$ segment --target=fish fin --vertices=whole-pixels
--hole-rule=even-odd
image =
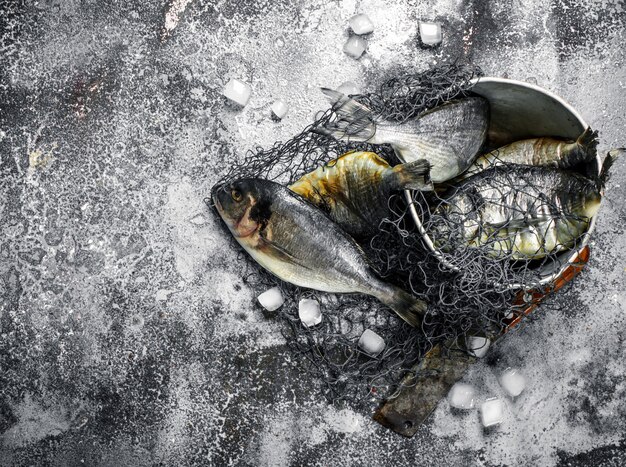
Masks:
[[[398,189],[409,189],[425,191],[432,191],[434,188],[429,176],[431,165],[425,158],[407,163],[397,165],[390,170],[395,179],[394,187]]]
[[[277,244],[268,239],[263,230],[259,238],[259,243],[257,248],[269,256],[280,261],[292,263],[297,265],[305,269],[310,269],[300,261],[296,258],[289,252]]]
[[[593,130],[588,126],[581,135],[575,141],[571,142],[565,146],[557,153],[559,157],[554,163],[558,167],[567,168],[571,168],[581,163],[587,163],[596,160],[596,150],[598,143],[598,132]],[[540,138],[539,140],[544,140]]]
[[[329,136],[339,140],[361,142],[369,141],[375,135],[376,129],[376,125],[371,111],[368,107],[341,93],[327,88],[322,88],[322,92],[334,103],[332,109],[336,115],[336,120],[328,122],[321,126],[315,127],[312,131]]]
[[[591,129],[591,127],[587,127],[584,132],[580,135],[576,141],[576,143],[591,160],[595,159],[596,148],[598,144],[598,132]]]
[[[376,297],[383,303],[390,308],[400,317],[410,325],[418,328],[421,324],[421,319],[427,307],[426,302],[415,297],[398,287],[389,285],[389,288],[382,294]]]
[[[603,190],[609,176],[609,171],[616,159],[626,153],[626,148],[616,148],[609,151],[603,162],[598,181],[599,190]]]

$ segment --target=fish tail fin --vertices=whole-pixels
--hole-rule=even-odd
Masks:
[[[399,189],[410,189],[424,191],[431,191],[434,189],[430,177],[431,164],[426,159],[419,159],[419,160],[397,165],[391,169],[391,174],[394,178],[394,188]]]
[[[418,328],[421,324],[421,319],[427,307],[426,302],[415,297],[398,287],[390,285],[388,285],[383,293],[377,296],[380,301],[390,308],[400,317],[410,325]]]
[[[580,135],[576,141],[576,143],[584,152],[586,154],[590,155],[591,159],[595,158],[595,151],[598,144],[598,132],[591,129],[591,127],[587,127],[584,132]]]
[[[574,144],[575,151],[572,151],[573,158],[569,165],[573,165],[580,162],[589,162],[596,159],[596,150],[598,143],[598,132],[591,129],[591,127],[587,127],[583,133],[578,137]]]
[[[332,108],[336,115],[336,120],[328,122],[323,125],[314,128],[313,131],[322,134],[344,141],[363,142],[370,140],[375,134],[376,128],[372,112],[368,107],[345,95],[337,91],[325,88],[322,88],[322,92],[334,103]]]
[[[609,172],[613,164],[618,157],[623,157],[624,153],[626,153],[626,148],[614,148],[609,151],[603,162],[598,179],[599,190],[603,190],[607,181],[609,177]]]
[[[598,144],[598,132],[591,129],[591,127],[587,127],[581,135],[574,141],[566,144],[562,149],[560,153],[560,160],[556,161],[558,166],[564,168],[571,168],[581,163],[587,163],[596,160],[596,148]]]

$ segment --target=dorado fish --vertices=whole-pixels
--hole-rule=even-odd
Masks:
[[[399,158],[405,162],[411,162],[422,159],[426,160],[431,166],[430,177],[434,183],[440,183],[456,177],[465,171],[475,159],[486,139],[489,119],[489,105],[486,99],[479,97],[469,97],[451,101],[424,113],[403,123],[398,123],[384,120],[375,116],[369,108],[353,99],[333,90],[323,89],[321,90],[334,101],[333,109],[337,116],[337,120],[315,128],[314,131],[345,141],[367,142],[373,144],[390,144]]]
[[[600,175],[590,179],[578,173],[552,167],[536,167],[510,164],[493,167],[477,174],[464,181],[435,209],[430,224],[429,233],[436,246],[445,251],[462,244],[483,249],[491,256],[522,260],[537,259],[572,248],[588,228],[592,217],[598,212],[605,182],[614,159],[621,151],[611,151],[604,161]]]
[[[330,218],[341,226],[344,231],[357,238],[375,234],[382,219],[389,215],[388,201],[393,192],[405,189],[431,190],[432,186],[429,180],[429,165],[424,159],[391,167],[387,162],[372,152],[349,152],[305,175],[288,188],[302,196],[326,212]]]
[[[286,187],[270,181],[259,179],[242,179],[225,184],[214,186],[212,193],[212,198],[218,212],[238,242],[260,265],[279,278],[295,285],[332,293],[361,293],[374,296],[397,313],[403,319],[412,326],[418,326],[426,304],[398,287],[385,282],[372,270],[363,252],[354,240],[320,210]]]
[[[509,144],[482,156],[477,159],[463,176],[464,179],[487,168],[506,163],[540,166],[551,166],[568,169],[582,163],[596,159],[597,133],[588,128],[575,141],[571,141],[549,137],[526,139]]]

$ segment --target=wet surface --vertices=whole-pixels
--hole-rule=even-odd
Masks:
[[[5,465],[412,465],[617,465],[625,463],[626,407],[624,324],[626,162],[616,162],[594,239],[589,267],[550,307],[550,315],[538,308],[533,318],[495,345],[489,357],[473,366],[463,381],[476,386],[480,399],[504,395],[496,380],[508,365],[521,368],[529,386],[516,400],[507,399],[504,424],[487,432],[481,428],[477,411],[453,414],[445,400],[413,439],[403,439],[372,421],[368,406],[328,405],[320,379],[301,371],[302,361],[287,348],[278,318],[259,309],[239,252],[203,200],[232,162],[257,145],[267,147],[300,131],[327,102],[317,88],[352,81],[367,91],[398,67],[421,70],[430,64],[459,57],[469,57],[489,75],[532,81],[567,99],[600,134],[600,150],[626,145],[626,11],[620,2],[585,0],[469,2],[460,1],[226,2],[54,1],[0,3],[0,464]],[[368,40],[368,52],[357,62],[341,52],[348,33],[347,20],[359,11],[369,14],[377,28]],[[254,94],[244,110],[229,107],[219,93],[232,76],[250,82]],[[418,47],[417,21],[436,18],[444,23],[444,44],[433,50]],[[291,108],[281,123],[271,119],[269,107],[275,99],[284,99]]]

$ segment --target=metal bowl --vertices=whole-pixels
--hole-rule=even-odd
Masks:
[[[485,152],[497,148],[509,143],[523,139],[544,136],[554,136],[575,140],[588,126],[578,112],[564,100],[552,93],[535,85],[519,81],[500,78],[485,77],[474,80],[471,91],[489,100],[491,115]],[[536,267],[539,278],[539,285],[547,284],[558,278],[567,267],[575,262],[579,253],[587,244],[596,224],[596,220],[594,215],[587,231],[576,248],[556,255],[556,260],[549,264]],[[410,211],[427,246],[443,264],[452,269],[456,269],[434,245],[431,238],[427,235],[417,210],[412,201],[411,192],[405,191],[410,205]],[[599,173],[601,161],[598,156],[596,161],[584,170],[589,173]],[[506,287],[513,289],[527,286],[520,284],[510,284]]]

